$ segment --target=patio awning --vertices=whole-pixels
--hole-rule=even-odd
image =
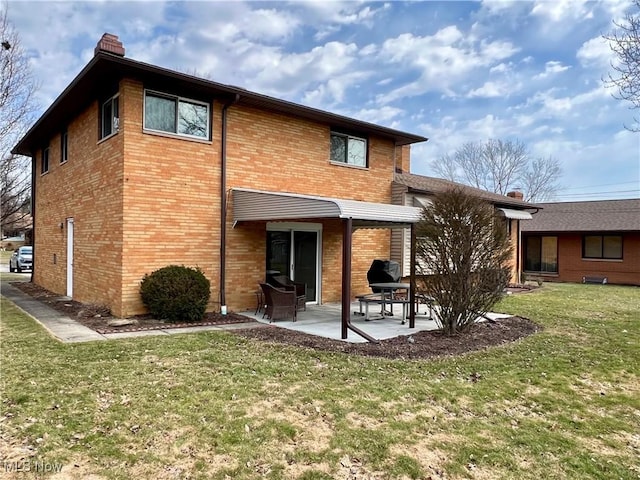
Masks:
[[[497,210],[501,211],[504,216],[509,219],[526,220],[531,220],[532,218],[531,213],[521,210],[517,210],[505,208],[498,208]]]
[[[296,219],[329,218],[352,219],[354,227],[383,228],[408,226],[419,221],[421,216],[421,209],[412,207],[306,195],[232,188],[233,216],[234,222],[287,220]]]

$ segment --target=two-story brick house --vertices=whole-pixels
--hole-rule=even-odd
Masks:
[[[254,293],[268,270],[279,270],[307,283],[309,302],[345,301],[344,293],[367,291],[366,272],[373,259],[389,257],[392,227],[404,227],[416,221],[420,209],[392,204],[391,186],[396,171],[410,171],[410,145],[426,138],[310,108],[125,58],[123,45],[112,35],[105,34],[96,48],[95,55],[15,147],[13,152],[33,157],[34,282],[79,301],[107,305],[115,315],[126,316],[145,312],[138,290],[143,275],[170,264],[199,266],[212,283],[211,309],[225,305],[237,311],[256,305]]]

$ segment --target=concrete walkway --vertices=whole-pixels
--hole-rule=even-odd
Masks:
[[[101,334],[64,315],[11,285],[4,277],[0,283],[0,294],[9,300],[39,323],[55,338],[64,343],[74,343],[146,336],[178,334],[213,330],[217,331],[249,328],[260,325],[254,322],[208,326],[199,326],[180,328],[171,328],[159,330],[152,330],[133,332],[125,332]]]
[[[247,323],[226,324],[207,326],[199,326],[101,334],[60,313],[12,286],[7,278],[1,280],[1,294],[37,321],[58,340],[67,343],[73,343],[136,337],[180,334],[207,331],[218,331],[251,328],[269,325],[333,339],[341,340],[341,304],[308,305],[306,310],[298,313],[298,319],[295,323],[289,319],[279,320],[271,323],[263,318],[262,312],[238,312],[254,320]],[[365,321],[363,317],[355,313],[360,307],[355,302],[351,306],[351,323],[373,337],[381,340],[424,331],[435,330],[439,327],[432,318],[424,314],[416,317],[415,328],[410,329],[407,322],[403,322],[400,310],[396,316],[384,317],[375,321]],[[344,341],[353,343],[366,342],[366,339],[350,331]],[[488,317],[494,320],[510,317],[512,315],[489,313]],[[478,321],[484,321],[479,317]]]

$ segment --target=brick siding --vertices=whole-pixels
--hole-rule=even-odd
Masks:
[[[607,277],[608,283],[617,284],[640,285],[640,233],[636,232],[623,233],[623,260],[582,259],[582,234],[576,233],[564,233],[556,235],[558,239],[558,273],[537,275],[546,281],[569,282],[582,282],[582,276]],[[554,234],[544,234],[552,236]]]
[[[126,78],[120,85],[120,131],[110,138],[98,143],[98,101],[91,105],[69,125],[69,161],[60,166],[60,135],[55,133],[50,142],[50,171],[36,180],[36,203],[35,282],[48,289],[64,295],[66,288],[66,231],[58,226],[72,216],[75,224],[74,275],[74,299],[84,302],[108,305],[115,315],[126,316],[145,312],[139,293],[139,282],[145,274],[169,264],[199,266],[212,284],[211,309],[217,309],[220,296],[220,144],[222,105],[214,101],[212,111],[212,142],[205,142],[143,132],[143,84]],[[227,188],[240,187],[390,203],[395,147],[391,141],[369,138],[369,169],[330,164],[329,158],[329,126],[237,104],[228,109],[227,162]],[[232,226],[232,205],[228,205],[226,299],[231,311],[255,307],[255,290],[264,278],[266,234],[266,224],[262,222]],[[322,267],[322,302],[341,300],[342,228],[339,219],[323,220]],[[367,291],[366,273],[373,258],[388,258],[390,230],[356,230],[353,239],[353,294]],[[409,165],[409,148],[398,149],[403,167]]]

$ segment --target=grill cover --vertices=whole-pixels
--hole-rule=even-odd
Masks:
[[[369,284],[376,283],[398,282],[401,277],[401,271],[399,263],[394,261],[375,259],[372,263],[367,273],[367,277]],[[372,288],[373,293],[379,293],[381,289]]]

